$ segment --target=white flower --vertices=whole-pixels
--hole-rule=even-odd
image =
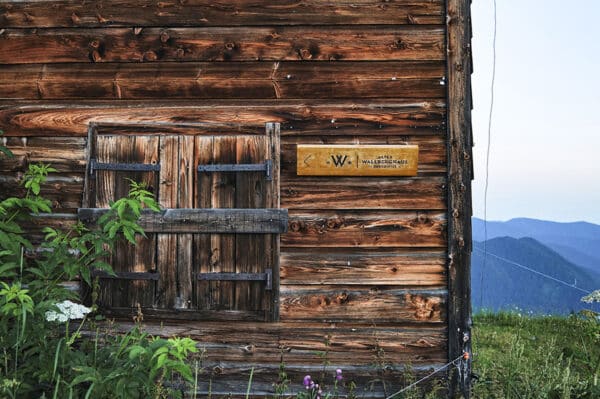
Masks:
[[[55,304],[59,311],[47,311],[45,314],[47,321],[57,321],[63,323],[70,319],[81,319],[85,317],[91,310],[91,309],[82,305],[81,305],[68,300]]]
[[[589,303],[600,302],[600,290],[595,290],[595,291],[584,297],[580,300],[586,303]]]

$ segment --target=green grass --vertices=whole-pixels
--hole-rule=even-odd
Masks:
[[[473,387],[473,398],[531,399],[576,398],[600,398],[600,324],[596,319],[579,316],[563,317],[527,317],[514,313],[505,313],[493,314],[483,313],[474,316],[473,343],[473,372],[479,376]]]

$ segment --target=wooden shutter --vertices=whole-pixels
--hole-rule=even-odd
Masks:
[[[174,135],[170,134],[134,135],[99,134],[94,130],[90,135],[88,173],[84,203],[85,209],[80,209],[80,218],[91,223],[115,200],[127,194],[129,187],[128,179],[146,182],[164,210],[159,214],[145,213],[140,221],[148,236],[147,240],[139,237],[137,247],[120,242],[109,260],[117,274],[116,279],[102,274],[99,305],[114,313],[131,313],[140,305],[146,315],[205,319],[277,320],[279,234],[287,229],[287,211],[279,209],[279,141],[277,128],[271,123],[266,134],[254,135],[246,134]]]
[[[274,256],[278,240],[275,234],[200,234],[195,236],[196,291],[197,307],[211,313],[216,318],[235,318],[255,320],[269,320],[277,317],[273,303],[277,288],[277,261]],[[278,147],[278,143],[273,141],[273,135],[262,136],[239,135],[235,136],[196,136],[196,163],[198,167],[198,181],[197,206],[201,208],[225,208],[248,209],[278,208],[278,157],[273,149]]]

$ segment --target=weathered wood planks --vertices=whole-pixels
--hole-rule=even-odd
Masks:
[[[388,211],[384,212],[352,211],[322,212],[294,211],[289,213],[289,228],[287,233],[282,236],[282,244],[283,248],[292,247],[391,247],[419,247],[442,248],[446,245],[445,227],[446,223],[446,214],[435,212],[400,212]]]
[[[465,353],[471,354],[472,347],[471,326],[471,248],[472,244],[471,223],[472,210],[471,199],[471,182],[473,178],[471,108],[472,110],[471,78],[472,68],[471,47],[470,0],[449,0],[446,5],[448,18],[447,22],[448,70],[450,76],[448,88],[449,107],[448,120],[448,146],[449,150],[448,169],[448,210],[449,214],[448,227],[449,236],[448,249],[448,288],[449,292],[448,309],[449,316],[448,325],[448,356],[450,360]],[[466,361],[462,373],[453,373],[450,384],[450,395],[454,395],[459,391],[468,399],[470,395],[471,377],[471,356]]]
[[[432,323],[445,321],[446,295],[446,290],[442,289],[426,291],[399,289],[395,287],[380,286],[367,288],[352,286],[348,287],[338,286],[298,286],[281,285],[281,303],[280,316],[282,321],[291,321],[306,320],[334,322],[347,321],[358,321],[375,324],[386,323],[396,323],[425,322]]]
[[[159,212],[147,211],[143,212],[138,223],[147,233],[246,233],[284,233],[287,229],[287,209],[240,209],[221,209],[215,208],[211,209],[171,208]],[[86,223],[93,223],[109,210],[103,208],[79,208],[78,213],[79,219]]]
[[[184,2],[156,2],[148,0],[116,1],[107,2],[96,0],[82,3],[65,0],[53,1],[50,6],[42,1],[7,1],[0,4],[0,21],[2,26],[23,28],[40,27],[94,27],[117,26],[213,26],[300,25],[373,24],[442,24],[444,20],[443,0],[415,0],[383,3],[366,0],[345,0],[331,1],[307,0],[300,2],[293,0],[282,0],[275,2],[259,2],[252,0],[238,0],[231,2],[220,2],[201,0],[192,0]]]
[[[445,251],[403,251],[396,249],[391,252],[384,252],[379,248],[370,252],[358,251],[336,251],[318,252],[314,250],[307,254],[306,252],[290,250],[281,255],[281,285],[385,285],[410,286],[434,286],[443,287],[446,283]]]
[[[283,27],[242,27],[196,28],[148,28],[141,30],[134,28],[66,29],[37,29],[32,31],[6,28],[0,36],[0,64],[60,63],[65,62],[141,62],[174,61],[340,61],[398,61],[405,60],[444,61],[444,31],[443,27],[381,26],[334,26],[298,27],[288,26]]]
[[[269,122],[280,122],[282,139],[286,136],[393,136],[445,134],[445,102],[437,100],[365,100],[357,99],[350,102],[346,101],[321,100],[277,101],[262,100],[250,104],[246,101],[196,101],[125,102],[117,104],[110,102],[73,103],[49,102],[16,104],[12,102],[0,103],[0,125],[7,136],[86,136],[88,123],[117,122],[201,122],[247,124],[257,127]],[[198,128],[193,128],[180,132],[190,134],[198,134]]]
[[[18,65],[0,66],[0,98],[53,100],[58,99],[149,99],[154,98],[237,99],[246,98],[265,99],[330,98],[445,98],[445,88],[443,84],[445,69],[443,62],[410,62],[328,63],[256,62],[235,62],[218,65],[205,62],[201,63],[107,64],[68,64]]]
[[[288,233],[282,236],[280,259],[273,259],[274,277],[281,260],[281,296],[275,295],[276,308],[263,311],[235,304],[260,297],[257,287],[231,282],[207,282],[204,292],[191,281],[197,271],[253,272],[259,256],[248,237],[216,239],[208,234],[195,236],[194,244],[205,252],[189,265],[188,234],[169,242],[174,258],[161,261],[163,271],[179,274],[158,288],[182,293],[177,310],[144,309],[149,316],[187,321],[163,334],[189,334],[205,343],[208,352],[202,390],[213,378],[212,393],[243,395],[238,387],[246,384],[251,365],[256,365],[254,393],[267,395],[281,360],[290,366],[289,375],[298,379],[323,363],[316,351],[324,352],[357,382],[371,386],[372,392],[360,392],[365,396],[387,397],[386,389],[401,385],[402,363],[412,363],[418,375],[455,357],[462,347],[462,332],[468,331],[468,310],[463,306],[468,297],[468,240],[470,141],[469,55],[468,4],[460,0],[349,1],[307,0],[209,2],[202,0],[156,2],[147,0],[115,1],[17,0],[0,3],[0,128],[7,134],[2,138],[17,155],[16,160],[0,160],[1,193],[17,192],[16,181],[29,162],[44,161],[58,168],[44,191],[63,214],[35,218],[30,226],[38,239],[43,225],[69,227],[81,200],[85,166],[86,133],[91,122],[104,124],[103,131],[117,136],[151,134],[180,136],[179,140],[207,146],[209,154],[194,156],[193,163],[210,163],[216,153],[237,161],[251,156],[254,139],[267,122],[281,122],[281,140],[273,148],[274,157],[281,157],[281,186],[268,201],[289,209]],[[410,144],[419,146],[419,165],[416,177],[390,178],[297,176],[295,167],[298,144]],[[199,174],[200,190],[190,190],[186,149],[171,172],[162,174],[163,192],[173,191],[170,201],[178,206],[212,206],[214,191],[216,204],[231,206],[222,195],[231,176]],[[198,129],[197,123],[227,124],[227,134],[248,134],[247,145],[225,146],[205,143],[208,133],[219,133],[219,128]],[[150,280],[119,283],[127,298],[113,302],[125,314],[136,313],[129,305]],[[235,202],[261,203],[251,192],[262,184],[258,177],[236,185]],[[220,320],[195,326],[189,320],[208,317]],[[250,321],[275,319],[280,311],[282,323],[254,323]],[[231,260],[246,254],[248,262],[234,265]],[[139,259],[127,259],[136,264],[133,272],[143,272]],[[268,241],[277,252],[279,242]],[[226,305],[214,313],[216,303]],[[183,309],[191,304],[202,309]]]

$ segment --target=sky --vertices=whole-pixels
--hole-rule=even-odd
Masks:
[[[491,132],[487,205],[487,220],[506,220],[517,217],[526,217],[563,222],[584,221],[600,224],[600,0],[497,0],[496,74]],[[473,183],[473,214],[478,217],[484,217],[484,196],[486,153],[488,142],[488,122],[491,94],[493,26],[493,0],[473,0],[472,7],[474,73],[473,78],[474,108],[473,112],[475,179]]]

